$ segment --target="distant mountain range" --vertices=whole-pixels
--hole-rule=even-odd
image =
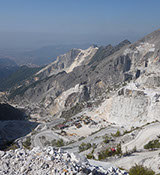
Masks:
[[[13,67],[17,67],[17,64],[12,60],[5,58],[0,58],[0,68],[6,68]]]
[[[14,61],[7,58],[0,58],[0,80],[6,78],[10,75],[15,71],[19,68],[18,67],[16,63]]]
[[[17,87],[21,84],[22,84],[33,75],[38,72],[41,68],[37,67],[33,67],[32,69],[32,67],[24,66],[19,66],[21,67],[17,67],[17,69],[10,73],[7,77],[3,78],[2,79],[0,85],[0,90],[3,91],[8,90],[14,87],[16,88]]]
[[[40,70],[42,68],[36,67],[32,68],[27,66],[18,66],[13,60],[6,58],[0,58],[0,90],[5,90],[10,89],[16,85],[18,86],[20,82],[21,83]]]
[[[73,48],[77,48],[84,49],[88,48],[90,44],[74,44],[70,45],[61,45],[47,46],[40,48],[26,51],[14,50],[0,50],[0,55],[1,57],[5,57],[10,58],[10,59],[15,61],[19,66],[24,65],[26,65],[32,67],[43,66],[48,64],[56,60],[57,56],[58,56],[67,52]]]

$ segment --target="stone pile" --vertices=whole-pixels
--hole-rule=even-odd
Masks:
[[[94,166],[90,164],[86,158],[76,153],[69,153],[65,152],[61,149],[57,150],[51,147],[43,148],[45,149],[41,149],[38,147],[36,147],[31,150],[21,149],[11,150],[4,152],[5,151],[0,151],[0,175],[6,174],[9,175],[88,175],[86,174],[93,175],[127,175],[129,174],[117,168],[110,167],[110,168],[106,170],[100,166]]]

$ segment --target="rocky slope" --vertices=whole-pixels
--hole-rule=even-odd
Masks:
[[[160,86],[159,81],[160,73],[159,69],[160,63],[160,56],[159,52],[160,48],[160,29],[150,34],[128,48],[124,50],[123,55],[127,56],[132,60],[132,64],[130,70],[126,73],[133,77],[124,87],[120,87],[115,94],[111,98],[106,100],[99,109],[101,116],[111,122],[115,121],[114,122],[128,129],[134,126],[135,127],[144,125],[144,124],[159,120],[159,108]]]
[[[132,44],[126,40],[116,46],[109,45],[105,47],[100,47],[97,51],[97,48],[91,47],[85,51],[74,49],[68,53],[59,57],[56,62],[53,63],[40,71],[37,75],[47,78],[42,79],[27,87],[18,89],[15,93],[11,94],[15,102],[33,109],[43,111],[40,115],[45,117],[47,113],[49,116],[60,115],[65,110],[69,110],[78,103],[80,104],[89,100],[94,100],[99,96],[112,92],[111,98],[107,99],[99,111],[99,116],[104,116],[109,122],[113,122],[128,127],[141,125],[154,120],[158,120],[159,102],[159,70],[158,68],[160,63],[159,59],[160,53],[160,29]]]
[[[29,86],[24,88],[20,88],[16,90],[13,94],[11,94],[12,98],[21,105],[29,104],[31,106],[40,106],[48,109],[49,113],[53,115],[52,111],[56,111],[57,114],[63,110],[65,106],[66,110],[68,102],[65,101],[71,101],[71,97],[75,97],[74,98],[73,102],[70,102],[69,108],[73,106],[78,102],[80,103],[83,101],[88,101],[90,98],[100,94],[106,90],[108,86],[124,81],[124,73],[129,69],[130,65],[130,60],[125,56],[121,58],[119,56],[127,46],[130,43],[125,41],[120,44],[114,47],[110,45],[106,46],[108,47],[100,48],[95,54],[95,48],[91,48],[88,50],[93,50],[92,52],[86,51],[85,57],[80,57],[80,64],[83,62],[82,66],[75,67],[75,62],[71,65],[70,61],[67,62],[72,67],[65,67],[74,70],[68,73],[64,71],[59,73],[40,80]],[[86,56],[87,54],[94,55],[92,58]],[[42,71],[38,73],[45,73],[46,68]],[[63,103],[59,103],[60,99],[62,99]],[[73,58],[69,56],[69,60]],[[122,60],[121,62],[117,60]],[[47,73],[48,75],[48,68]]]
[[[111,167],[107,169],[102,168],[104,167],[99,166],[95,166],[90,164],[87,159],[75,153],[68,154],[70,153],[65,152],[61,149],[57,150],[51,147],[50,147],[43,149],[44,150],[35,147],[35,148],[31,150],[17,149],[14,151],[11,150],[6,152],[0,151],[0,163],[1,165],[0,170],[0,174],[15,174],[20,175],[24,174],[33,175],[45,174],[64,175],[88,175],[86,174],[93,175],[127,175],[128,173],[124,171],[122,171],[117,168]]]
[[[89,49],[84,50],[80,49],[73,49],[66,53],[66,54],[58,56],[56,61],[50,64],[41,70],[36,74],[40,79],[51,76],[52,75],[56,74],[60,72],[65,71],[68,73],[72,71],[74,68],[83,64],[83,65],[88,63],[96,52],[98,48],[98,47],[95,46],[93,45],[88,48]]]

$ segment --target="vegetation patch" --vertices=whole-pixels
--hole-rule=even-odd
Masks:
[[[83,136],[79,138],[78,141],[84,140],[86,138]]]
[[[106,149],[99,153],[98,158],[98,160],[102,160],[108,158],[106,157],[111,157],[116,155],[120,155],[118,156],[122,155],[121,143],[120,145],[119,143],[115,149],[109,148]]]
[[[160,143],[158,139],[154,139],[156,140],[149,141],[145,146],[144,144],[144,149],[152,149],[152,150],[156,148],[160,148]]]
[[[65,145],[64,140],[62,139],[58,139],[60,140],[53,140],[52,142],[52,146],[55,146],[60,147]]]
[[[91,148],[92,147],[91,143],[85,143],[83,142],[79,147],[79,152],[82,152]]]
[[[24,142],[22,142],[22,144],[26,149],[30,149],[31,143],[31,138],[29,137],[28,136]]]
[[[111,141],[111,137],[107,136],[109,135],[104,135],[106,136],[103,136],[104,141],[103,142],[107,144]]]
[[[104,127],[100,128],[100,129],[96,131],[91,133],[90,136],[94,135],[95,134],[104,129],[106,128]]]
[[[153,123],[156,123],[160,121],[156,120],[154,121],[153,121],[149,123],[149,122],[145,124],[140,127],[135,127],[137,128],[132,127],[131,130],[127,131],[129,130],[125,130],[123,133],[123,135],[128,134],[136,130],[141,129],[144,127]]]
[[[121,135],[121,133],[118,129],[117,132],[114,134],[111,135],[114,137],[120,137]]]
[[[142,165],[136,165],[138,164],[134,165],[134,166],[130,168],[129,173],[129,175],[155,175],[155,173],[152,169],[145,167]]]
[[[65,145],[65,143],[63,139],[60,139],[58,140],[55,139],[50,142],[51,141],[45,141],[44,145],[46,146],[50,146],[61,147]],[[45,140],[45,139],[42,135],[42,139]]]
[[[93,155],[95,148],[94,146],[92,152],[87,155],[86,154],[87,159],[95,159],[94,155]]]

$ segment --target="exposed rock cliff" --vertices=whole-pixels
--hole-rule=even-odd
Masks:
[[[107,93],[111,90],[119,90],[110,98],[109,107],[107,105],[107,113],[104,113],[109,121],[114,121],[120,124],[128,126],[128,127],[133,125],[137,126],[151,121],[158,119],[159,107],[159,102],[158,100],[159,96],[160,76],[158,67],[160,63],[160,31],[159,29],[133,44],[125,40],[125,41],[114,47],[110,45],[98,48],[92,47],[84,51],[76,49],[74,49],[68,53],[59,57],[56,62],[55,62],[43,69],[38,74],[47,78],[42,79],[27,87],[18,89],[14,95],[14,101],[19,104],[28,106],[34,109],[39,108],[39,110],[47,113],[52,116],[60,113],[64,110],[67,110],[74,106],[75,104],[90,100],[90,99],[94,100],[97,96],[101,96],[103,93]],[[121,90],[119,88],[123,85],[124,86]],[[131,123],[129,124],[124,122],[127,121]],[[60,72],[57,75],[56,72]],[[131,82],[131,84],[127,83]]]
[[[118,45],[114,47],[112,46],[108,46],[102,49],[101,47],[98,52],[96,47],[91,47],[84,51],[78,51],[76,50],[73,55],[73,50],[65,55],[58,57],[57,61],[40,71],[38,74],[44,76],[48,75],[49,70],[49,76],[34,83],[27,87],[18,89],[11,95],[12,97],[16,96],[15,100],[19,103],[24,105],[29,103],[30,105],[37,104],[39,107],[41,103],[41,105],[47,107],[52,111],[51,107],[55,108],[58,98],[67,99],[67,97],[64,98],[64,93],[70,95],[76,92],[71,90],[78,85],[80,87],[78,91],[76,91],[77,94],[77,100],[75,100],[73,104],[69,104],[71,108],[75,103],[75,102],[79,102],[88,100],[92,97],[94,97],[98,94],[100,94],[105,91],[107,87],[113,84],[124,81],[124,72],[128,71],[131,63],[130,59],[126,56],[120,56],[123,51],[129,43],[125,41]],[[65,66],[64,67],[66,71],[61,72],[55,75],[50,76],[54,73],[54,69],[50,71],[56,64],[58,66],[56,71],[62,70],[64,69],[60,66],[62,59]],[[99,55],[101,52],[101,48],[106,55]],[[99,53],[96,55],[97,52]]]
[[[89,49],[84,50],[80,49],[73,49],[68,52],[65,54],[58,56],[56,61],[50,64],[38,72],[36,75],[37,76],[42,79],[43,78],[48,77],[52,75],[56,74],[60,72],[65,71],[68,73],[72,71],[74,68],[83,64],[87,64],[96,52],[98,48],[99,47],[97,47],[93,45],[88,48]]]

